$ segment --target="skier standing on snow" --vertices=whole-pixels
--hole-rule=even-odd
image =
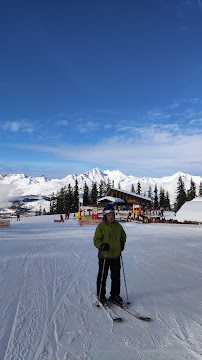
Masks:
[[[118,304],[122,304],[123,302],[120,296],[120,258],[121,252],[124,248],[126,240],[126,234],[123,228],[115,219],[115,213],[113,205],[109,204],[104,207],[103,213],[103,222],[98,225],[95,232],[94,239],[94,243],[95,247],[99,249],[98,254],[99,263],[99,267],[97,279],[97,295],[101,302],[104,304],[107,300],[105,296],[106,294],[106,283],[109,267],[111,271],[111,291],[109,301]]]

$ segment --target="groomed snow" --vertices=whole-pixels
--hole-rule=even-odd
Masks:
[[[192,221],[201,222],[202,224],[202,197],[197,197],[191,201],[186,202],[178,211],[176,214],[176,220],[180,222],[188,221]]]
[[[20,223],[12,218],[10,228],[0,228],[0,235],[0,352],[2,360],[140,360],[198,360],[202,358],[201,336],[202,332],[202,264],[201,260],[202,246],[202,225],[152,224],[122,223],[127,235],[127,243],[123,254],[123,258],[131,310],[151,316],[153,320],[149,323],[144,323],[117,309],[117,313],[123,317],[123,322],[114,324],[102,309],[98,309],[91,294],[96,289],[97,263],[97,250],[93,245],[94,225],[78,226],[78,222],[71,218],[63,223],[53,223],[54,218],[59,220],[59,216],[21,217]],[[122,278],[122,297],[126,300],[124,282]],[[108,280],[107,291],[108,296],[110,284]]]

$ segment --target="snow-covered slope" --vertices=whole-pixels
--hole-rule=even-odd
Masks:
[[[43,216],[21,217],[21,221],[12,218],[10,229],[0,228],[0,279],[1,283],[0,300],[0,351],[1,360],[198,360],[202,359],[201,335],[202,331],[201,302],[202,295],[201,278],[202,227],[190,225],[152,224],[122,223],[128,239],[123,254],[124,266],[131,311],[136,311],[153,319],[150,323],[143,323],[123,311],[116,309],[117,314],[123,318],[123,322],[114,324],[104,311],[96,307],[91,293],[95,291],[98,266],[97,259],[97,250],[93,245],[95,225],[78,226],[72,215],[63,223],[53,223],[56,216]],[[127,301],[122,269],[121,272],[121,296]],[[110,294],[110,281],[107,281],[107,298]]]
[[[189,221],[194,221],[201,222],[202,224],[202,197],[198,197],[190,201],[189,201],[182,205],[182,206],[178,211],[176,214],[176,220],[180,222]]]
[[[136,190],[138,181],[140,182],[143,195],[148,195],[149,185],[153,192],[156,184],[159,192],[161,187],[165,190],[169,192],[171,203],[174,203],[176,195],[176,191],[179,175],[181,175],[187,189],[189,189],[191,177],[196,184],[197,192],[198,193],[199,184],[202,179],[200,176],[194,176],[180,172],[178,172],[174,175],[160,178],[148,178],[146,177],[140,178],[130,175],[129,177],[118,170],[109,170],[101,171],[97,168],[95,168],[83,174],[71,174],[62,179],[48,179],[43,176],[39,177],[33,177],[22,174],[18,174],[0,175],[0,208],[3,208],[8,202],[15,201],[21,198],[26,197],[35,196],[41,199],[59,191],[62,187],[70,185],[74,187],[76,178],[78,182],[80,193],[82,193],[85,182],[90,188],[95,181],[98,185],[102,179],[107,183],[109,179],[114,186],[115,187],[121,186],[122,189],[130,191],[133,184]]]

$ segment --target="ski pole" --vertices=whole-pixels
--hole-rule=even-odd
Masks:
[[[103,281],[104,274],[105,264],[107,251],[105,251],[104,259],[103,263],[102,274],[100,286],[98,299],[100,300],[101,292]]]
[[[128,297],[127,287],[126,283],[126,279],[125,274],[123,262],[122,254],[120,255],[121,259],[122,266],[124,278],[126,292],[127,302],[127,304],[130,304]]]

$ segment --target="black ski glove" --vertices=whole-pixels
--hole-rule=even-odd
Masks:
[[[110,247],[108,243],[103,243],[100,247],[101,250],[108,251]]]
[[[122,241],[121,243],[121,251],[123,251],[125,246],[125,245]]]

